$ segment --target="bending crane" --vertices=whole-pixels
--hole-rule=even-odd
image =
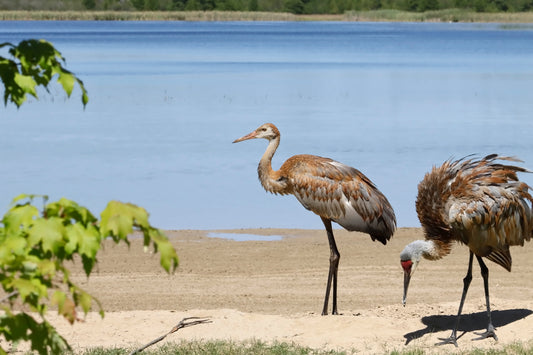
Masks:
[[[457,347],[457,331],[463,306],[472,277],[472,266],[474,254],[479,264],[484,284],[488,322],[487,329],[475,340],[490,337],[497,338],[491,318],[488,281],[488,269],[482,258],[490,260],[510,271],[512,262],[509,246],[522,245],[531,238],[533,225],[531,205],[533,201],[527,184],[518,180],[517,172],[530,172],[524,168],[498,163],[497,160],[508,161],[520,161],[510,157],[503,157],[493,154],[478,160],[468,160],[446,161],[442,166],[433,168],[419,184],[416,209],[425,234],[425,240],[418,240],[407,245],[400,255],[401,262],[404,272],[404,295],[403,302],[405,306],[409,282],[421,258],[436,260],[450,253],[453,242],[464,243],[470,250],[469,264],[455,325],[449,338],[444,339],[438,344],[453,344]]]

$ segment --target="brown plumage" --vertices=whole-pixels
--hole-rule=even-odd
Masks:
[[[502,161],[519,162],[516,158],[498,156],[494,154],[478,160],[472,159],[463,159],[455,161],[446,161],[441,167],[435,167],[427,174],[419,185],[416,203],[416,209],[425,234],[425,240],[414,241],[405,247],[400,256],[404,274],[404,305],[410,279],[421,257],[432,260],[439,259],[449,253],[454,242],[465,244],[470,250],[469,266],[464,282],[463,293],[455,326],[450,337],[441,342],[456,344],[456,333],[463,305],[472,276],[472,263],[474,254],[479,263],[484,281],[487,309],[489,320],[487,331],[481,334],[480,339],[496,336],[491,320],[488,284],[488,270],[482,258],[486,258],[511,271],[512,262],[509,246],[522,245],[531,238],[533,229],[532,198],[529,192],[530,187],[525,183],[518,180],[517,172],[530,172],[522,167],[502,163]]]
[[[278,171],[272,170],[271,161],[280,141],[280,134],[275,125],[268,123],[261,126],[254,131],[234,141],[234,143],[250,139],[261,138],[267,139],[269,143],[265,152],[259,163],[258,170],[259,179],[265,190],[275,194],[293,194],[303,206],[321,217],[326,229],[330,246],[330,266],[323,310],[322,315],[327,314],[329,293],[333,282],[332,314],[337,314],[336,294],[337,286],[337,272],[340,255],[337,249],[332,230],[331,222],[336,222],[349,231],[360,231],[369,234],[373,240],[378,240],[385,245],[396,229],[396,221],[393,209],[386,198],[368,178],[356,169],[327,158],[311,155],[297,155],[290,158],[284,163]]]

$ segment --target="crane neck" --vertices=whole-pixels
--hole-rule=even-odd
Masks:
[[[451,249],[450,244],[437,240],[433,240],[417,240],[407,245],[400,255],[402,260],[414,260],[419,261],[423,257],[429,260],[436,260],[441,258],[445,256],[450,253]]]
[[[288,192],[285,192],[287,185],[285,180],[281,179],[281,175],[279,171],[273,171],[271,163],[273,157],[279,145],[280,141],[280,137],[278,136],[270,140],[266,150],[263,155],[259,163],[258,169],[258,173],[259,179],[264,189],[272,193],[279,193],[284,194]]]

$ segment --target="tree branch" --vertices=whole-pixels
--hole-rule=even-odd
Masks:
[[[1,299],[0,298],[0,303],[2,303],[7,300],[19,294],[18,290],[16,290],[12,292],[6,295],[6,296]]]
[[[211,319],[204,317],[185,317],[175,326],[167,333],[153,340],[147,344],[133,351],[128,355],[133,355],[141,352],[147,348],[163,340],[166,336],[179,330],[186,327],[193,326],[198,324],[211,323]]]

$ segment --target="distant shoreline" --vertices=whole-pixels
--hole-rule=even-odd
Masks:
[[[480,13],[456,9],[449,9],[445,10],[431,11],[421,13],[392,10],[382,10],[359,12],[353,11],[337,15],[333,14],[313,15],[297,15],[289,13],[263,12],[190,11],[170,11],[166,12],[130,11],[0,11],[0,20],[28,20],[54,21],[73,20],[98,21],[332,21],[355,22],[465,22],[488,23],[533,24],[533,12],[507,13]]]

